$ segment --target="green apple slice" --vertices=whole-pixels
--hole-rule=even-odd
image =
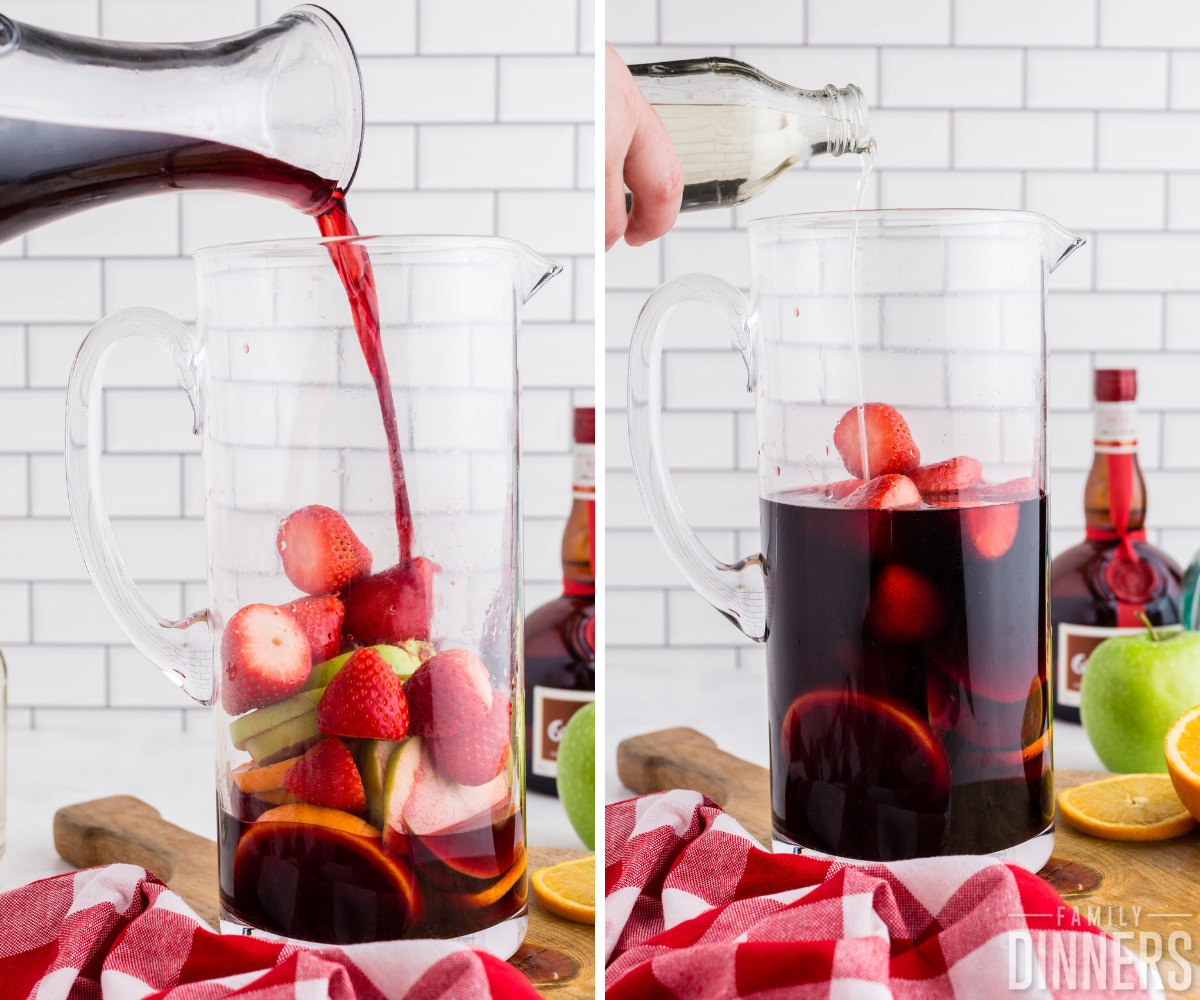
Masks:
[[[230,725],[230,736],[236,749],[244,751],[248,740],[288,720],[313,711],[323,693],[323,689],[308,690],[279,702],[251,712],[234,720]]]
[[[403,682],[420,667],[421,663],[418,651],[413,651],[394,645],[380,644],[368,648],[375,649]],[[333,678],[357,650],[353,650],[314,666],[305,685],[305,691],[326,687]]]
[[[316,712],[314,711],[287,720],[246,740],[245,748],[257,764],[270,763],[288,756],[295,756],[303,752],[321,737],[316,720]]]
[[[388,762],[400,745],[398,741],[366,739],[358,747],[357,762],[367,799],[367,819],[374,826],[382,830],[386,812],[386,801],[384,793]]]
[[[411,737],[399,745],[388,760],[385,771],[383,797],[384,808],[383,825],[383,845],[386,850],[402,852],[406,849],[406,839],[402,819],[403,810],[416,782],[424,757],[423,748],[424,740],[420,737]]]

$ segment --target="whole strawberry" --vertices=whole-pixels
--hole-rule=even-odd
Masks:
[[[407,566],[395,565],[384,571],[355,580],[343,595],[346,606],[345,635],[358,645],[400,644],[409,639],[428,640],[430,633],[433,564],[423,557],[415,557]]]
[[[364,786],[352,756],[341,740],[335,737],[323,739],[305,753],[303,757],[289,768],[283,778],[283,786],[286,791],[310,804],[343,810],[357,814],[366,811],[367,801]]]
[[[481,721],[487,716],[494,700],[488,672],[477,656],[469,650],[457,648],[438,653],[419,668],[405,683],[405,693],[408,699],[411,716],[410,728],[413,733],[431,737],[452,736]]]
[[[452,736],[429,739],[429,746],[438,768],[447,776],[462,785],[477,786],[486,784],[495,778],[507,762],[510,750],[511,735],[510,731],[511,705],[509,698],[503,692],[495,692],[492,697],[492,706],[485,718]]]
[[[340,513],[322,505],[310,505],[296,511],[284,518],[277,536],[277,546],[287,578],[300,590],[311,595],[330,594],[343,589],[354,580],[369,573],[373,556],[358,538]]]
[[[293,615],[309,640],[312,663],[317,664],[336,656],[340,650],[343,620],[345,611],[344,606],[336,596],[325,596],[304,598],[281,606]]]
[[[894,562],[886,565],[880,570],[872,585],[866,623],[872,633],[886,643],[899,644],[921,641],[928,638],[945,622],[947,609],[945,601],[934,582],[918,570],[902,563]]]
[[[321,732],[333,735],[399,741],[405,739],[409,731],[409,710],[402,682],[375,649],[365,648],[356,651],[329,683],[317,707],[316,722]]]
[[[221,699],[224,710],[231,715],[237,715],[284,699],[300,690],[308,678],[312,663],[309,639],[293,615],[285,609],[265,604],[251,604],[237,611],[226,625],[221,642]]]

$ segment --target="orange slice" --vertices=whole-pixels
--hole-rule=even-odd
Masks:
[[[1196,706],[1179,717],[1168,731],[1165,741],[1165,752],[1168,771],[1176,793],[1184,805],[1193,816],[1200,817],[1200,706]]]
[[[281,788],[254,793],[254,797],[260,800],[271,803],[275,805],[280,805],[296,803],[301,803],[303,800]]]
[[[305,824],[327,828],[366,838],[381,838],[381,832],[360,818],[342,810],[302,803],[281,805],[266,811],[256,819],[254,823],[284,823]]]
[[[240,791],[251,794],[283,788],[283,776],[300,757],[293,757],[267,766],[256,766],[251,762],[244,763],[232,771],[232,777]]]
[[[538,870],[532,877],[533,892],[543,907],[562,918],[578,923],[595,924],[595,855],[584,858],[576,859]]]
[[[1058,793],[1058,804],[1065,820],[1080,832],[1103,839],[1133,841],[1165,840],[1185,834],[1197,827],[1197,821],[1186,809],[1174,789],[1169,774],[1123,774],[1077,786]]]
[[[514,863],[498,880],[486,889],[476,893],[446,894],[446,901],[452,906],[462,909],[472,909],[486,907],[496,902],[506,894],[524,873],[527,866],[523,845],[518,845]]]

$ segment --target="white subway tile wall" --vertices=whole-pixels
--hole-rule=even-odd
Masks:
[[[915,5],[869,0],[756,0],[740,5],[680,0],[607,0],[607,38],[628,63],[717,55],[735,57],[802,88],[857,84],[864,90],[880,152],[865,207],[996,207],[1038,211],[1085,235],[1089,243],[1051,276],[1048,309],[1052,551],[1057,553],[1083,537],[1082,491],[1091,458],[1092,370],[1128,365],[1139,369],[1140,457],[1150,492],[1148,536],[1184,565],[1200,544],[1200,164],[1200,25],[1200,6],[1176,0],[1066,0],[1056,3],[937,0]],[[759,216],[852,207],[858,159],[820,157],[782,177],[764,196],[737,210],[690,214],[664,240],[636,250],[620,244],[606,255],[608,664],[617,672],[651,666],[688,675],[718,650],[744,669],[761,670],[762,653],[691,591],[653,537],[633,481],[625,427],[625,373],[632,325],[647,295],[662,281],[691,270],[716,274],[745,289],[749,278],[745,222]],[[673,315],[664,350],[664,437],[681,502],[713,554],[727,561],[758,551],[754,421],[743,368],[716,316],[688,306]]]
[[[572,408],[594,403],[593,122],[594,7],[590,0],[556,0],[547,6],[510,0],[321,0],[345,26],[357,49],[365,82],[367,123],[363,158],[349,201],[364,233],[462,233],[515,237],[565,267],[526,307],[520,345],[523,390],[526,604],[530,610],[561,592],[560,538],[569,508]],[[127,305],[157,306],[192,324],[197,316],[192,250],[217,243],[316,235],[314,222],[278,204],[231,193],[152,196],[82,213],[0,245],[0,645],[8,661],[10,722],[29,727],[69,712],[108,710],[115,724],[129,724],[130,715],[173,728],[206,725],[206,714],[128,644],[88,579],[69,520],[63,466],[65,387],[76,349],[92,323]],[[129,569],[153,607],[170,619],[206,605],[202,469],[189,406],[168,365],[149,342],[134,341],[109,360],[104,411],[104,479],[117,542]],[[6,16],[60,31],[124,40],[187,41],[240,32],[271,21],[296,4],[286,0],[5,0]]]

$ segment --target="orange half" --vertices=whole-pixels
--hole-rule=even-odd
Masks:
[[[1181,715],[1171,727],[1165,738],[1165,755],[1169,774],[1176,793],[1191,815],[1200,819],[1200,706],[1196,706]]]

